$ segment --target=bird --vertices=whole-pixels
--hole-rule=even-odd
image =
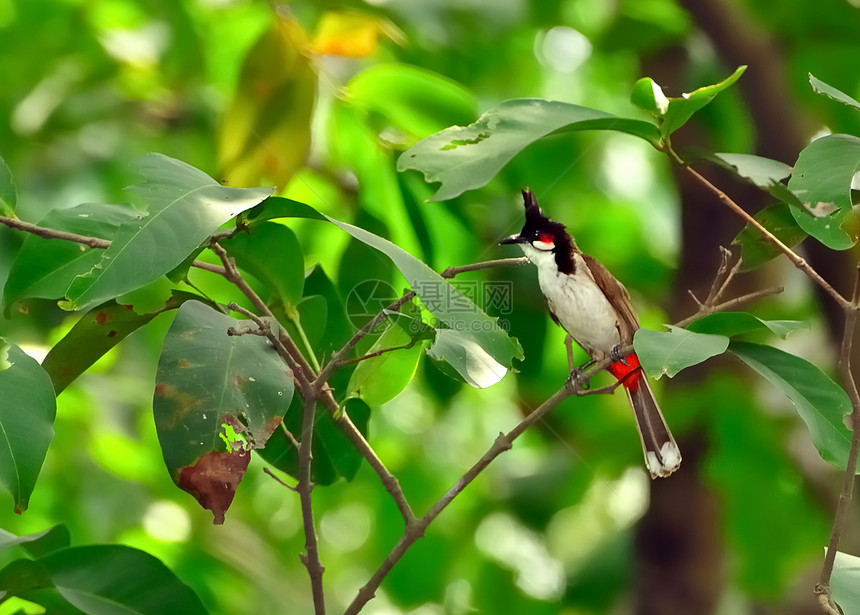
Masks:
[[[581,251],[562,223],[550,219],[543,213],[534,194],[525,188],[522,193],[525,210],[525,223],[520,233],[505,238],[499,244],[518,244],[525,255],[537,268],[539,285],[553,321],[567,331],[568,357],[571,362],[569,339],[573,339],[590,357],[589,365],[608,358],[612,361],[607,370],[621,382],[630,403],[641,439],[646,466],[652,478],[667,477],[677,470],[681,462],[681,453],[668,427],[635,352],[622,356],[621,349],[632,344],[634,335],[640,326],[628,291],[599,261]],[[574,369],[571,363],[571,379],[580,378],[583,368]]]

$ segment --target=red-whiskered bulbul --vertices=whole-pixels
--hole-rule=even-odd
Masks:
[[[501,244],[518,244],[531,262],[537,266],[539,283],[552,317],[589,355],[594,362],[610,358],[616,361],[607,368],[609,372],[622,381],[633,411],[642,442],[646,465],[653,478],[670,476],[681,464],[680,451],[664,419],[636,354],[632,353],[624,357],[618,356],[621,348],[632,343],[635,332],[640,326],[626,288],[602,265],[592,257],[581,252],[563,224],[551,220],[543,214],[534,195],[528,190],[522,190],[526,221],[520,233],[504,239]]]

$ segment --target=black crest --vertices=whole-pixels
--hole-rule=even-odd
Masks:
[[[538,240],[541,234],[552,234],[556,246],[554,251],[556,263],[561,272],[570,274],[574,272],[572,253],[576,248],[572,238],[567,232],[563,224],[551,220],[543,213],[533,193],[527,189],[522,189],[526,220],[520,235],[530,241]]]

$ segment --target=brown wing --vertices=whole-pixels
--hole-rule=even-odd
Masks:
[[[640,327],[638,320],[634,312],[632,301],[627,290],[600,262],[588,255],[582,254],[583,259],[588,267],[595,282],[607,297],[619,316],[619,332],[622,344],[632,344],[634,334]]]

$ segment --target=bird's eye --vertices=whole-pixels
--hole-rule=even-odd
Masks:
[[[541,233],[539,237],[539,241],[550,244],[554,243],[554,236],[550,233]]]

